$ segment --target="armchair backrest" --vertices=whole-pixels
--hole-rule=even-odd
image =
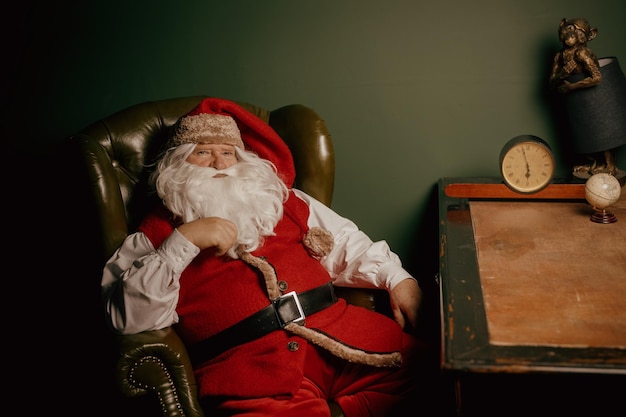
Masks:
[[[79,164],[73,175],[82,176],[81,181],[86,181],[87,198],[91,200],[90,208],[97,218],[95,228],[102,262],[106,261],[123,240],[137,225],[155,197],[148,193],[148,165],[152,163],[166,141],[168,129],[182,116],[194,108],[205,96],[194,96],[141,103],[127,108],[91,124],[68,140],[64,152],[71,154],[70,158]],[[302,189],[325,204],[330,206],[334,185],[334,152],[331,137],[324,121],[313,109],[299,104],[288,105],[271,111],[246,103],[237,103],[268,123],[286,143],[292,152],[296,170],[295,187]]]

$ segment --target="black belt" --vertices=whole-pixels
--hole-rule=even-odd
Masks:
[[[283,295],[266,307],[226,329],[188,348],[188,352],[193,362],[198,363],[206,361],[235,346],[255,340],[272,332],[283,328],[288,324],[293,322],[304,324],[305,317],[322,310],[334,304],[337,300],[332,284],[328,283],[299,294],[292,292]]]

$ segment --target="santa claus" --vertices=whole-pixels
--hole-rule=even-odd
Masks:
[[[406,328],[415,328],[421,295],[417,281],[406,271],[385,241],[374,242],[353,223],[292,185],[295,175],[291,154],[282,140],[267,124],[231,101],[207,98],[174,125],[168,145],[155,166],[151,179],[162,202],[144,219],[136,232],[128,236],[103,269],[102,290],[110,323],[115,331],[126,334],[174,326],[190,351],[201,399],[218,415],[329,416],[331,408],[341,409],[346,416],[389,416],[414,392],[416,380],[413,366],[420,342]],[[395,319],[347,303],[333,293],[335,285],[388,289]]]

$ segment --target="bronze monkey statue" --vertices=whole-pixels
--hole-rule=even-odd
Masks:
[[[559,39],[562,45],[562,50],[556,54],[554,58],[550,80],[550,85],[560,93],[566,93],[573,90],[595,86],[601,82],[601,75],[598,60],[592,50],[587,47],[587,43],[596,37],[598,30],[592,27],[586,19],[582,18],[563,18],[560,23],[559,28]],[[571,82],[567,80],[569,76],[582,73],[586,74],[586,77],[576,82]]]

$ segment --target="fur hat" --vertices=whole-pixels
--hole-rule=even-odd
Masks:
[[[176,146],[183,143],[197,143],[203,136],[212,137],[208,133],[212,124],[202,122],[210,119],[214,124],[218,119],[231,127],[223,131],[222,142],[218,142],[215,135],[207,143],[230,143],[243,149],[255,152],[259,156],[272,162],[277,168],[278,174],[288,187],[291,187],[295,179],[295,167],[292,155],[288,146],[266,121],[234,102],[219,98],[205,97],[190,112],[183,116],[172,126],[166,147]]]
[[[229,144],[244,149],[244,145],[242,140],[240,131],[235,121],[231,116],[218,114],[206,113],[201,113],[193,115],[188,115],[180,118],[174,126],[172,134],[169,143],[170,148],[186,143],[221,144]]]

